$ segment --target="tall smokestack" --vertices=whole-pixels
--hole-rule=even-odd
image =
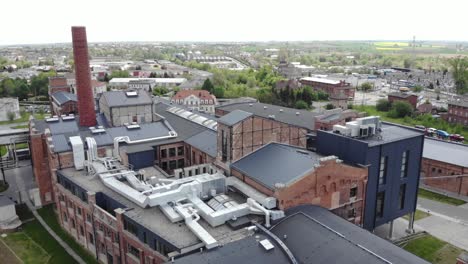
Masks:
[[[76,79],[78,107],[80,126],[96,126],[96,117],[94,103],[94,99],[91,84],[91,76],[89,64],[87,40],[86,31],[86,27],[72,27],[72,35],[74,59]]]

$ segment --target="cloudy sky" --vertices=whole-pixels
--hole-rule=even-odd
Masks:
[[[418,40],[445,40],[468,41],[467,0],[384,0],[289,0],[285,1],[265,0],[118,0],[5,0],[0,3],[2,25],[0,25],[0,45],[38,43],[71,42],[70,26],[75,25],[83,25],[87,27],[89,42],[120,41],[264,41],[277,40],[281,41],[308,40],[394,40],[411,39],[414,34]]]

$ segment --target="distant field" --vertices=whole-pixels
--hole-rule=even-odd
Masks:
[[[410,45],[406,42],[375,42],[374,44],[375,46],[384,47],[407,47]]]
[[[376,50],[402,50],[402,48],[397,48],[396,46],[395,48],[391,47],[376,47]]]

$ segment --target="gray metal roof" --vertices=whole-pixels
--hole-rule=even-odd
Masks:
[[[370,147],[389,143],[410,138],[418,137],[422,137],[424,136],[422,132],[413,128],[407,127],[392,123],[382,122],[382,130],[379,137],[375,137],[377,136],[367,138],[357,139],[356,140],[367,142]],[[330,131],[325,133],[334,133]],[[341,135],[335,134],[341,136]]]
[[[77,102],[77,98],[76,94],[71,93],[63,91],[60,91],[56,92],[51,95],[56,102],[60,105],[62,105],[67,102],[70,101],[72,101]]]
[[[461,98],[463,99],[452,100],[448,101],[448,105],[451,105],[463,107],[468,107],[468,100],[467,102],[465,98]]]
[[[312,112],[305,110],[300,110],[291,108],[268,104],[260,103],[239,103],[235,104],[231,104],[217,107],[219,109],[229,112],[236,110],[242,110],[264,118],[270,118],[270,116],[274,115],[277,121],[296,126],[305,128],[309,130],[314,130],[314,117],[321,114]],[[299,113],[298,115],[295,113]]]
[[[282,183],[286,185],[303,176],[314,169],[314,165],[319,165],[319,159],[324,157],[316,153],[308,151],[304,149],[278,143],[269,143],[237,161],[231,164],[231,168],[239,171],[266,187],[273,190],[276,183]]]
[[[151,104],[152,100],[150,96],[144,91],[137,91],[138,95],[136,96],[127,96],[125,91],[111,91],[107,92],[103,92],[101,97],[100,100],[106,100],[107,103],[109,107],[129,106],[142,105]]]
[[[250,263],[261,264],[290,263],[289,260],[278,245],[271,239],[263,234],[258,233],[254,236],[252,236],[226,244],[213,250],[194,253],[175,260],[172,262],[167,262],[165,263],[184,264],[217,264],[221,263],[226,264],[252,264]],[[258,242],[265,239],[268,239],[276,247],[267,252]]]
[[[191,137],[184,141],[188,144],[206,153],[210,156],[212,157],[216,157],[217,155],[217,133],[213,131],[209,130],[206,130],[202,132]]]
[[[70,151],[71,149],[71,144],[70,146],[68,139],[62,134],[58,134],[60,135],[52,135],[52,140],[54,147],[54,152],[63,152]]]
[[[252,113],[247,112],[240,110],[235,110],[223,116],[218,119],[218,122],[224,124],[228,126],[231,126],[236,124],[253,115]]]
[[[278,238],[282,240],[291,251],[300,263],[353,263],[357,264],[364,263],[397,263],[401,264],[408,263],[414,264],[423,263],[428,264],[428,262],[385,240],[335,215],[326,209],[318,206],[308,205],[293,207],[292,209],[286,211],[287,217],[282,219],[270,229]]]
[[[407,98],[411,96],[417,96],[417,95],[410,93],[394,92],[392,92],[388,94],[388,96],[392,96],[402,98]]]
[[[460,144],[454,143],[433,139],[426,138],[424,142],[423,154],[423,158],[435,160],[447,163],[464,167],[468,167],[468,146]]]
[[[0,196],[0,207],[11,205],[14,205],[14,202],[10,200],[7,196],[1,195]]]
[[[60,119],[59,121],[52,122],[48,122],[46,123],[48,126],[52,135],[59,134],[70,133],[79,131],[79,128],[77,120],[70,120],[64,121]]]

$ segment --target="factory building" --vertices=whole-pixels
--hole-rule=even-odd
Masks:
[[[99,99],[99,107],[100,111],[106,118],[110,126],[121,126],[125,124],[136,123],[147,123],[153,121],[152,109],[153,103],[152,98],[144,91],[111,91],[107,92],[104,92]]]

